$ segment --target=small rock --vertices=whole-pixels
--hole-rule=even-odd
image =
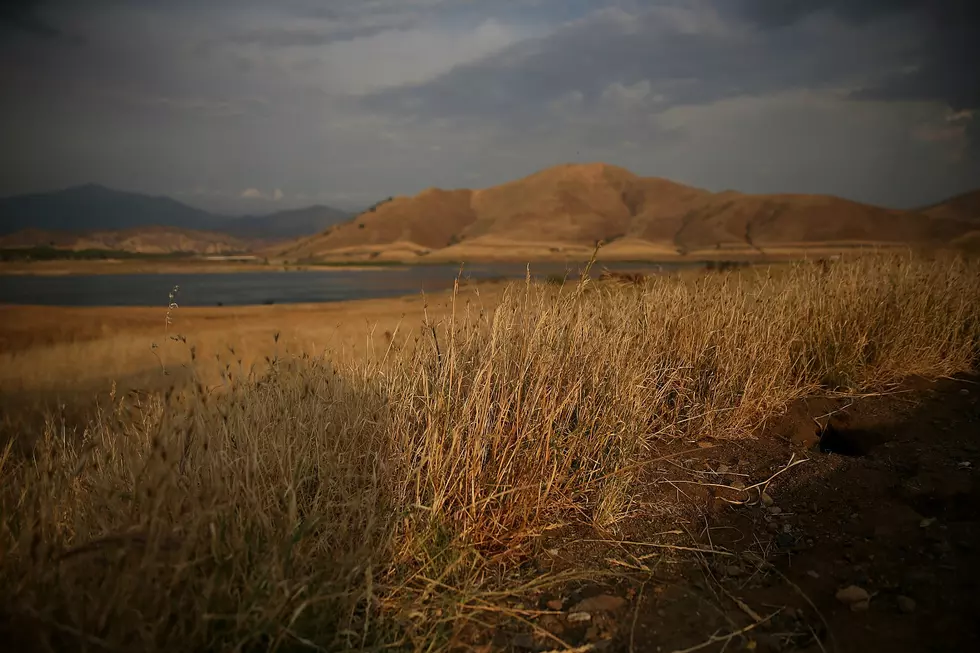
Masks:
[[[729,472],[730,468],[726,465],[724,464],[720,464],[717,470],[717,473],[721,474],[725,474]]]
[[[568,621],[572,623],[579,623],[584,622],[591,621],[591,614],[586,612],[572,612],[567,615]]]
[[[930,518],[925,518],[921,520],[919,524],[920,528],[927,528],[933,524],[937,519],[933,517],[928,517]]]
[[[602,612],[612,612],[617,610],[626,604],[626,600],[621,597],[608,594],[603,594],[582,600],[578,604],[571,608],[571,612],[579,613]]]
[[[737,577],[742,576],[745,572],[743,568],[737,565],[729,565],[724,570],[726,575],[733,577]]]
[[[782,511],[781,507],[777,506],[773,506],[769,507],[769,510],[770,514],[774,515],[778,515],[782,513]]]
[[[536,648],[536,644],[532,635],[527,633],[522,633],[515,636],[512,641],[513,647],[520,649],[528,649],[532,650]]]
[[[970,393],[969,389],[965,388],[961,388],[959,392],[961,395],[966,396],[970,394]]]
[[[855,585],[852,585],[838,591],[835,596],[837,600],[849,606],[852,611],[862,611],[868,609],[871,598],[869,593],[862,588]]]
[[[547,601],[546,605],[549,610],[560,611],[563,607],[563,602],[560,598]]]
[[[899,611],[905,614],[909,614],[915,611],[916,607],[916,602],[910,597],[899,595],[896,599],[896,601]]]
[[[769,522],[767,525],[767,530],[774,533],[780,530],[779,524],[775,522]]]
[[[969,461],[965,461],[958,463],[957,467],[960,469],[969,469],[972,467],[972,463]]]
[[[769,507],[773,506],[774,502],[773,498],[765,492],[761,492],[760,499],[764,506]]]
[[[814,579],[816,579],[820,578],[820,577],[819,573],[814,570],[809,570],[805,573],[807,573],[807,575]]]
[[[754,650],[758,653],[778,653],[783,650],[783,648],[779,638],[774,635],[759,633],[752,642],[756,645],[749,650]]]

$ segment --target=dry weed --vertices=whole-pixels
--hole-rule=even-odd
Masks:
[[[798,397],[820,391],[853,392],[878,389],[912,374],[938,376],[972,368],[980,351],[980,288],[976,266],[960,261],[872,257],[823,267],[804,263],[775,275],[749,272],[708,275],[691,282],[660,276],[638,286],[515,284],[493,311],[472,314],[461,305],[444,322],[423,325],[414,341],[380,356],[341,364],[315,358],[272,359],[263,377],[227,378],[224,393],[209,393],[201,384],[105,409],[81,432],[71,433],[53,416],[40,430],[29,456],[19,455],[11,439],[0,459],[0,581],[7,592],[1,607],[5,620],[53,648],[105,650],[250,650],[424,648],[448,647],[463,628],[477,624],[499,592],[528,589],[507,578],[511,563],[543,529],[570,519],[609,528],[627,512],[649,446],[662,438],[743,437]]]

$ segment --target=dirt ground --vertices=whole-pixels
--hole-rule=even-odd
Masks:
[[[754,440],[676,444],[662,449],[650,472],[648,491],[624,526],[606,539],[582,530],[553,534],[529,567],[555,573],[590,566],[607,574],[604,581],[577,582],[528,597],[519,606],[528,626],[501,625],[491,633],[474,634],[470,651],[702,651],[911,652],[980,650],[980,607],[975,603],[980,587],[980,500],[980,384],[975,376],[934,382],[914,381],[888,395],[851,399],[817,399],[801,402]]]

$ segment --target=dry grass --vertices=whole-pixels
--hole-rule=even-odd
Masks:
[[[11,439],[1,458],[0,582],[7,591],[1,607],[9,622],[58,648],[104,650],[433,649],[450,646],[465,626],[477,624],[499,593],[525,590],[508,574],[539,533],[558,522],[577,521],[610,530],[627,512],[649,448],[662,438],[744,437],[794,399],[814,392],[876,390],[912,374],[941,376],[973,367],[980,352],[980,285],[975,264],[877,256],[829,266],[802,264],[777,275],[716,274],[689,281],[657,277],[641,287],[587,283],[568,287],[528,284],[511,286],[493,311],[460,306],[440,323],[426,322],[408,339],[396,333],[381,355],[340,362],[306,356],[271,360],[263,378],[225,375],[222,394],[209,393],[202,385],[104,409],[82,432],[68,433],[53,415],[34,438],[30,456]]]

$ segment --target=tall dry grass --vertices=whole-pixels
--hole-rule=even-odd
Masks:
[[[795,399],[817,392],[855,392],[881,388],[910,375],[942,376],[974,367],[980,350],[980,280],[975,264],[876,256],[826,267],[804,263],[776,273],[709,274],[692,282],[656,277],[640,288],[597,284],[512,286],[491,312],[461,306],[441,324],[425,324],[408,343],[397,335],[383,355],[339,364],[307,357],[272,360],[263,379],[227,378],[224,393],[212,394],[200,385],[101,412],[83,432],[70,433],[52,416],[26,456],[11,441],[1,457],[0,585],[6,590],[1,610],[11,629],[71,650],[172,650],[429,649],[447,646],[466,623],[478,623],[489,598],[509,588],[511,563],[547,527],[572,520],[608,529],[628,513],[650,447],[665,438],[744,437]]]

